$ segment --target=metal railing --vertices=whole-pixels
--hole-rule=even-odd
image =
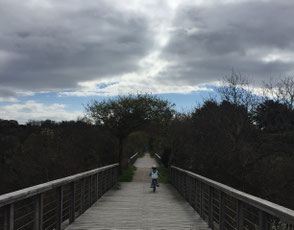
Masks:
[[[111,165],[92,170],[42,184],[14,192],[6,194],[0,196],[0,230],[29,229],[39,230],[64,229],[67,225],[71,223],[94,203],[108,190],[116,183],[118,175],[118,164]]]
[[[171,165],[171,180],[173,185],[179,192],[190,204],[208,224],[212,229],[229,230],[237,229],[240,230],[270,230],[294,230],[294,211],[260,198],[253,196],[212,180],[186,170]]]

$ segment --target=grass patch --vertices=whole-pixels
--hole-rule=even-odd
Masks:
[[[143,158],[145,155],[145,153],[140,153],[139,155],[138,153],[138,158]]]
[[[169,183],[170,181],[170,174],[168,169],[161,165],[158,168],[158,169],[160,176],[158,180],[159,183]]]
[[[130,166],[130,167],[124,170],[123,171],[122,175],[119,176],[118,181],[121,182],[131,182],[133,178],[134,172],[135,172],[137,168],[133,165]]]

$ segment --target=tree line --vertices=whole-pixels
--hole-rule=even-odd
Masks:
[[[221,86],[216,88],[216,93],[188,113],[179,113],[174,110],[175,105],[157,96],[147,94],[127,95],[101,101],[94,100],[85,106],[86,117],[78,121],[59,122],[49,121],[32,121],[23,126],[14,121],[0,120],[0,167],[1,193],[7,192],[116,162],[120,162],[122,168],[127,166],[128,158],[136,152],[152,151],[161,154],[165,166],[176,165],[249,193],[268,199],[293,209],[294,205],[293,191],[294,185],[294,78],[286,78],[275,81],[269,81],[256,93],[249,80],[232,71],[231,75],[224,78]]]
[[[173,164],[238,189],[272,201],[287,207],[294,209],[294,155],[294,78],[281,79],[275,82],[265,83],[259,94],[255,94],[248,79],[244,78],[233,71],[231,76],[226,77],[221,87],[217,88],[217,95],[210,97],[202,105],[195,108],[189,113],[182,114],[178,113],[170,122],[168,134],[164,146],[154,146],[156,150],[161,152],[164,161],[167,166]]]
[[[115,162],[117,157],[115,154],[116,150],[116,145],[109,132],[102,127],[92,125],[83,121],[64,121],[58,123],[50,120],[42,121],[33,121],[29,122],[25,125],[19,125],[16,121],[0,120],[0,144],[1,148],[0,161],[0,178],[1,184],[0,189],[0,193],[5,193],[70,175]]]
[[[17,121],[9,120],[0,120],[0,194],[9,192],[74,174],[96,168],[115,163],[120,163],[120,172],[124,168],[128,166],[128,160],[136,151],[145,152],[148,148],[148,136],[144,131],[153,127],[157,126],[157,129],[162,131],[161,127],[166,127],[172,116],[172,111],[169,110],[169,102],[148,94],[144,95],[136,95],[120,96],[114,99],[105,100],[100,102],[94,100],[86,106],[85,109],[87,116],[77,121],[71,121],[55,122],[50,120],[42,121],[31,121],[24,125],[19,125]]]

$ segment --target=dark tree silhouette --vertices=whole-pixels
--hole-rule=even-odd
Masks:
[[[119,142],[119,154],[120,172],[123,162],[123,143],[130,133],[145,128],[153,123],[156,123],[158,127],[162,127],[167,126],[174,113],[173,106],[170,102],[148,94],[136,94],[138,95],[119,96],[113,99],[105,100],[100,102],[95,100],[93,101],[85,107],[87,113],[95,122],[95,123],[108,128],[117,138]]]
[[[256,123],[257,126],[262,130],[266,132],[271,132],[284,131],[293,129],[294,125],[294,112],[285,104],[280,103],[279,101],[267,100],[262,103],[258,105],[253,114],[253,118]]]

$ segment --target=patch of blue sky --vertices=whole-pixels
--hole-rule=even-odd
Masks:
[[[13,104],[17,103],[16,102],[2,101],[0,101],[0,106],[5,106]]]
[[[175,104],[175,108],[177,112],[189,112],[193,110],[196,106],[200,105],[206,100],[212,97],[213,91],[196,91],[186,94],[174,93],[166,94],[162,94],[158,95],[160,98],[165,99]]]
[[[108,83],[101,83],[96,85],[97,88],[99,89],[103,89],[108,87],[114,85],[118,84],[120,82],[112,82]]]
[[[46,93],[37,93],[33,95],[27,96],[19,96],[17,102],[0,102],[2,106],[14,104],[23,104],[28,101],[32,101],[49,106],[53,104],[61,104],[65,105],[65,111],[71,112],[78,111],[82,112],[85,111],[84,107],[94,99],[98,101],[106,100],[114,97],[98,96],[84,96],[78,97],[79,96],[62,95],[61,97],[59,92],[48,92]],[[176,111],[181,112],[188,112],[192,110],[198,105],[203,103],[207,99],[209,99],[214,92],[215,88],[214,86],[205,86],[209,90],[195,91],[190,93],[184,94],[179,93],[159,94],[154,94],[159,97],[167,100],[175,104]],[[112,84],[116,84],[115,82],[108,84],[99,84],[101,89],[107,87]],[[73,92],[75,91],[64,91],[62,92]]]

